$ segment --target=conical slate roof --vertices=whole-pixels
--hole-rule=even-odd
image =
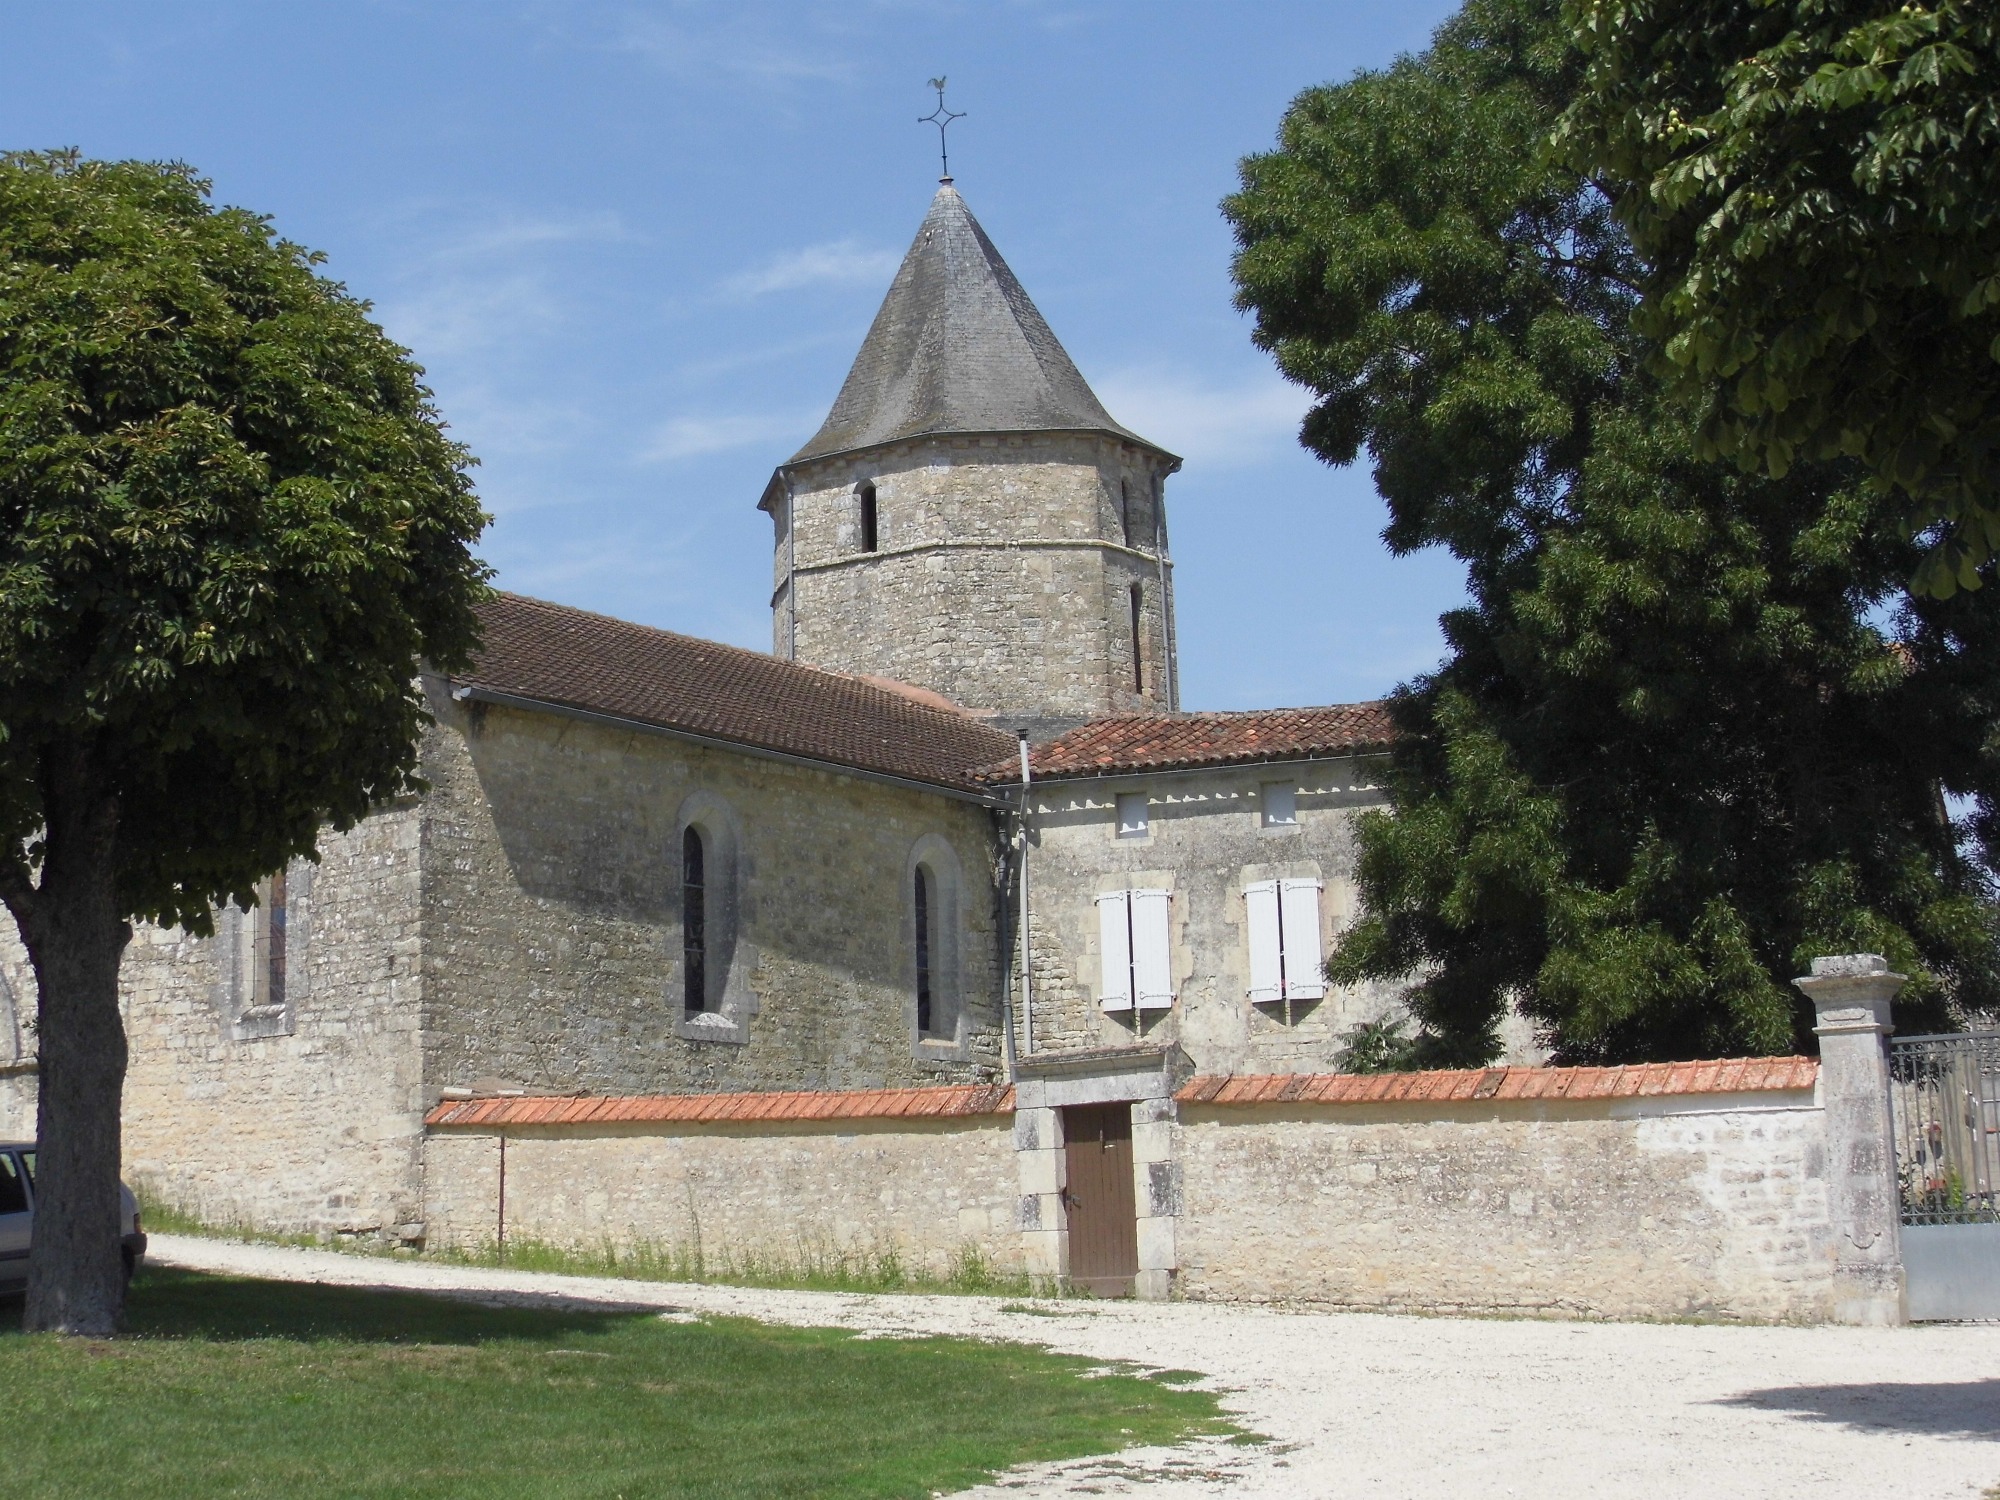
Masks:
[[[794,463],[927,434],[1048,430],[1099,430],[1164,452],[1111,419],[952,184],[941,185],[823,426],[792,459]]]

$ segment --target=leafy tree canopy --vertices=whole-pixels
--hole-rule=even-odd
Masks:
[[[116,975],[133,916],[206,932],[214,903],[250,900],[258,879],[411,785],[423,708],[414,680],[420,655],[448,667],[467,658],[487,572],[468,551],[484,523],[469,480],[470,457],[446,436],[416,367],[343,288],[315,273],[320,257],[274,237],[266,219],[208,203],[207,185],[181,165],[95,162],[59,153],[0,156],[0,890],[33,960],[39,990],[42,1158],[28,1313],[30,1325],[102,1333],[117,1315],[117,1111],[125,1058]]]
[[[466,656],[484,573],[466,551],[483,526],[463,450],[447,438],[409,358],[368,320],[367,307],[313,271],[322,258],[274,237],[263,218],[206,203],[207,185],[185,168],[38,154],[0,157],[0,746],[0,832],[12,891],[25,887],[45,817],[39,764],[58,745],[87,744],[95,777],[119,802],[118,904],[123,912],[205,932],[214,902],[250,898],[256,881],[290,857],[311,853],[321,825],[346,826],[408,785],[423,710],[412,677],[420,652],[446,663]]]
[[[1302,428],[1306,446],[1334,465],[1369,451],[1396,553],[1443,545],[1467,565],[1469,602],[1443,619],[1450,657],[1393,700],[1402,734],[1389,770],[1393,814],[1362,822],[1362,916],[1329,966],[1336,980],[1415,979],[1408,997],[1427,1061],[1485,1062],[1510,1000],[1543,1025],[1561,1057],[1586,1061],[1689,1057],[1810,1047],[1808,1011],[1788,982],[1816,953],[1880,950],[1911,975],[1904,1020],[1941,1024],[1949,1004],[1986,1006],[2000,995],[1987,864],[2000,831],[1993,800],[2000,778],[2000,610],[1992,592],[1910,602],[1900,590],[1920,554],[1883,498],[1841,465],[1797,465],[1779,480],[1700,458],[1692,409],[1651,374],[1652,348],[1630,317],[1649,275],[1600,190],[1547,148],[1584,66],[1552,0],[1471,0],[1422,56],[1299,96],[1282,121],[1278,150],[1244,161],[1242,190],[1224,203],[1240,244],[1234,272],[1259,345],[1319,398]],[[1952,824],[1939,791],[1970,798],[1967,822]]]
[[[1927,592],[1976,587],[2000,545],[2000,6],[1978,0],[1571,0],[1571,22],[1590,59],[1563,135],[1577,162],[1613,183],[1619,214],[1649,263],[1639,320],[1700,406],[1699,447],[1776,476],[1800,461],[1852,456],[1901,497],[1906,525],[1939,538],[1916,579]]]

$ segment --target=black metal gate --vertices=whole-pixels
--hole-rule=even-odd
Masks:
[[[2000,1031],[1894,1038],[1890,1048],[1891,1098],[1901,1216],[1901,1235],[1911,1318],[1917,1322],[2000,1318]]]

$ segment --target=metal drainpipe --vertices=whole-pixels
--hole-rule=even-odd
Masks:
[[[1174,642],[1172,600],[1165,553],[1166,543],[1164,520],[1164,475],[1155,482],[1155,517],[1156,523],[1155,552],[1160,592],[1163,633],[1163,647],[1162,660],[1166,667],[1167,697],[1166,707],[1170,711],[1178,711],[1178,684],[1177,663]]]
[[[1032,1022],[1032,995],[1029,874],[1029,828],[1031,772],[1028,735],[1024,732],[1019,732],[1019,756],[1022,781],[1019,829],[1021,851],[1020,874],[1020,938],[1022,1012],[1026,1054],[1032,1054],[1035,1050]]]
[[[499,1154],[498,1177],[496,1243],[496,1263],[504,1265],[506,1242],[506,1185],[507,1139],[503,1130],[498,1131],[498,1150]]]
[[[797,522],[794,491],[788,474],[784,480],[784,500],[786,520],[787,554],[786,598],[787,602],[787,659],[796,661],[796,621],[797,613],[795,587],[796,535]]]

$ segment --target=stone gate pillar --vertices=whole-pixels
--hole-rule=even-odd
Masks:
[[[1882,1325],[1907,1323],[1908,1313],[1899,1224],[1899,1198],[1892,1133],[1886,1036],[1891,1032],[1890,1005],[1907,977],[1890,972],[1885,958],[1871,953],[1815,958],[1811,975],[1794,982],[1814,1002],[1820,1049],[1820,1088],[1825,1120],[1830,1211],[1835,1238],[1834,1320],[1849,1324]]]

